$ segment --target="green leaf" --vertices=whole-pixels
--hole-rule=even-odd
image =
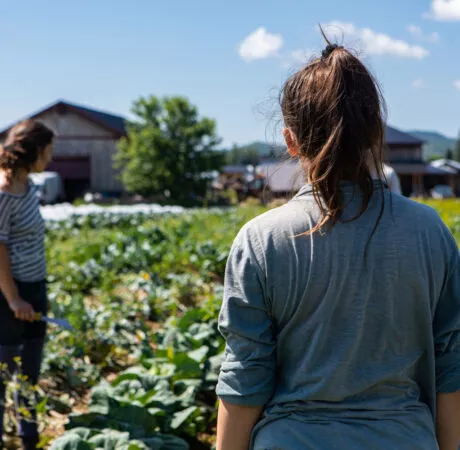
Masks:
[[[199,363],[203,363],[205,361],[209,351],[209,347],[207,346],[203,346],[193,351],[189,352],[188,351],[188,356],[195,361]]]
[[[48,397],[44,397],[36,406],[36,410],[37,414],[43,414],[46,412],[47,408]]]
[[[76,434],[68,433],[60,437],[53,442],[50,447],[50,450],[93,450],[94,448],[88,443],[84,441],[81,437]]]
[[[175,413],[171,422],[171,429],[176,430],[183,426],[185,422],[189,419],[197,412],[198,408],[199,407],[193,406],[190,407],[182,411]]]
[[[78,414],[69,414],[69,421],[65,428],[87,427],[92,428],[101,429],[109,427],[109,418],[105,415],[102,414],[89,412],[90,413]]]
[[[140,405],[128,402],[122,402],[111,397],[109,400],[109,408],[108,415],[111,419],[123,424],[129,428],[130,426],[152,432],[164,422],[165,412],[160,409],[147,409]]]
[[[116,387],[117,386],[123,382],[128,381],[137,380],[139,379],[139,375],[136,373],[129,373],[127,372],[117,377],[111,384],[112,387]]]
[[[96,413],[103,414],[107,414],[109,404],[110,388],[107,384],[103,384],[93,388],[91,396],[91,400],[90,411]]]
[[[193,309],[189,309],[180,319],[178,323],[178,327],[182,332],[187,331],[192,324],[201,322],[206,314],[206,312],[198,307]]]
[[[160,435],[142,440],[151,450],[189,450],[189,446],[187,442],[175,436],[167,435]]]
[[[174,379],[189,378],[201,378],[202,374],[202,369],[200,363],[191,358],[187,353],[181,352],[177,352],[174,356],[173,360],[171,362],[176,365],[176,371],[173,377]]]
[[[88,443],[93,445],[96,448],[102,448],[105,450],[114,450],[123,444],[127,444],[129,441],[129,433],[125,432],[120,432],[115,430],[111,430],[107,429],[89,439]]]
[[[133,440],[128,443],[117,446],[115,450],[150,450],[150,449],[146,444],[141,441],[135,440]]]
[[[95,434],[97,434],[98,433],[89,428],[79,427],[80,428],[75,428],[70,431],[71,434],[75,434],[81,437],[85,441]]]

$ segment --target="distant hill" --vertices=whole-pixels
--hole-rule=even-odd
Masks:
[[[425,142],[423,146],[423,156],[425,160],[428,160],[434,156],[444,157],[447,149],[455,150],[456,139],[448,137],[438,132],[433,131],[415,130],[413,131],[407,131],[407,133]],[[253,151],[263,159],[274,157],[281,157],[286,150],[286,146],[260,141],[256,141],[240,147]]]
[[[257,141],[247,145],[246,147],[250,148],[255,149],[262,158],[266,158],[272,156],[279,156],[286,150],[285,146],[265,142]]]
[[[437,132],[429,131],[416,130],[414,131],[408,131],[408,133],[426,142],[423,147],[423,154],[425,160],[429,159],[434,156],[438,155],[443,157],[447,149],[451,149],[454,150],[456,142],[456,138],[450,138]]]
[[[257,141],[244,145],[235,146],[227,151],[226,163],[232,165],[237,165],[258,164],[263,161],[275,158],[276,159],[280,158],[285,151],[285,147],[277,144]]]

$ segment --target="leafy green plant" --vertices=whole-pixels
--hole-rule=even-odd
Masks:
[[[50,445],[53,450],[107,449],[124,450],[149,449],[188,449],[201,440],[201,448],[211,448],[216,415],[216,397],[214,391],[224,354],[224,342],[217,329],[217,320],[223,294],[223,279],[226,260],[233,238],[244,223],[263,210],[259,205],[245,208],[194,210],[178,215],[150,216],[143,214],[129,216],[105,214],[74,217],[63,223],[47,223],[47,250],[50,274],[50,314],[68,319],[75,329],[71,332],[51,326],[43,366],[44,376],[55,390],[40,406],[43,414],[51,410],[67,414],[72,408],[74,398],[91,391],[90,400],[84,413],[71,412],[65,433]],[[460,239],[460,201],[430,202]]]
[[[82,427],[75,429],[54,441],[49,450],[94,450],[98,449],[113,450],[188,450],[188,444],[184,441],[174,436],[157,434],[143,440],[137,440],[131,439],[129,432],[121,432],[114,430],[107,429],[103,430],[94,430]]]

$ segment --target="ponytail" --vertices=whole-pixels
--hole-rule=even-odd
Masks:
[[[288,79],[281,93],[281,106],[285,124],[294,134],[299,147],[299,156],[311,185],[314,198],[320,210],[320,219],[314,227],[305,234],[313,234],[325,226],[332,227],[340,220],[345,207],[340,185],[344,181],[349,181],[356,185],[362,195],[362,204],[359,213],[349,221],[356,220],[366,211],[375,189],[371,171],[371,166],[376,168],[379,178],[384,179],[382,166],[384,145],[383,100],[377,83],[361,61],[342,46],[332,44],[326,39],[328,44],[321,57],[314,60],[304,68]],[[374,232],[383,213],[383,201],[382,208]],[[380,195],[384,195],[382,186]]]

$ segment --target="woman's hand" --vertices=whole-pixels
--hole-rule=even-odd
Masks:
[[[16,318],[20,320],[32,322],[36,320],[36,313],[34,309],[31,304],[19,298],[9,302],[9,306],[15,315]]]

